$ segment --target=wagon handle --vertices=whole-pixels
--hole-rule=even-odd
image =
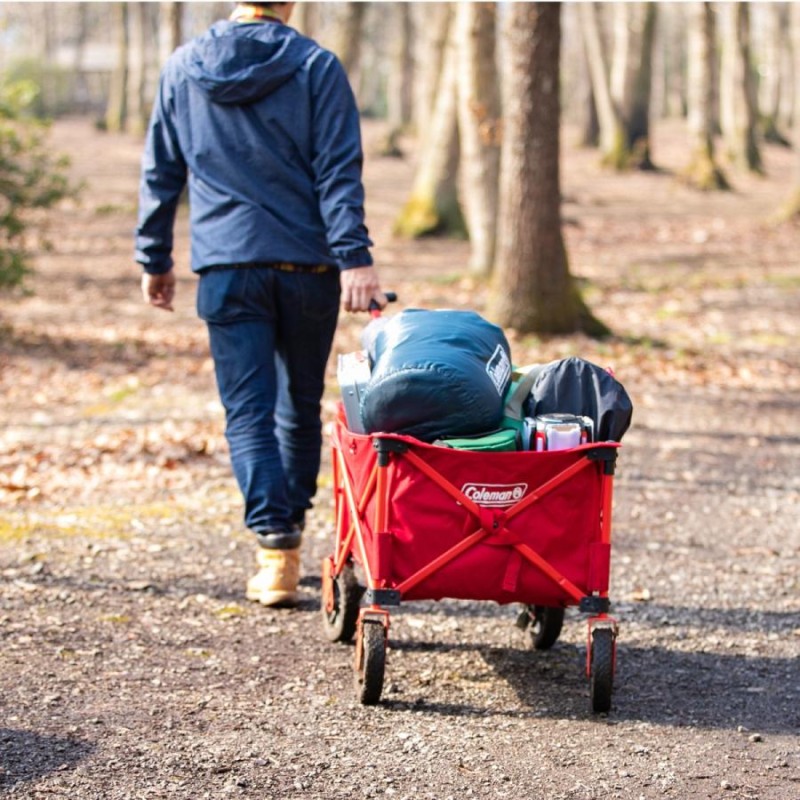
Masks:
[[[370,301],[368,309],[372,317],[376,318],[381,316],[381,309],[377,302],[374,299]],[[397,294],[394,292],[385,292],[384,296],[388,304],[397,301]]]

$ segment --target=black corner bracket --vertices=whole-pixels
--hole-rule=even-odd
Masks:
[[[610,606],[610,601],[608,597],[590,596],[584,596],[580,601],[579,606],[579,610],[584,613],[596,614],[603,613],[608,613]]]

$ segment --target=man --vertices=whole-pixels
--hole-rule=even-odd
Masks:
[[[345,73],[335,57],[287,25],[294,3],[239,3],[229,20],[215,23],[206,34],[175,51],[163,70],[143,156],[135,259],[143,266],[142,291],[146,302],[170,311],[176,287],[171,254],[175,213],[183,187],[188,183],[193,270],[198,273],[197,313],[207,324],[234,473],[244,498],[244,523],[257,536],[259,572],[247,584],[247,598],[273,607],[296,604],[301,533],[316,487],[321,451],[320,401],[340,303],[346,311],[367,311],[371,301],[386,305],[368,247],[372,246],[364,222],[359,115]]]

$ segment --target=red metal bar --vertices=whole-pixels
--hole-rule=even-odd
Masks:
[[[340,449],[338,456],[341,460],[342,474],[343,478],[342,483],[347,499],[352,519],[352,522],[355,527],[355,537],[360,553],[362,566],[364,570],[367,583],[369,588],[376,588],[373,581],[372,574],[366,552],[360,518],[358,505],[356,504],[349,476],[346,471],[346,467],[343,454]]]
[[[376,504],[374,516],[374,526],[373,530],[376,535],[386,531],[388,515],[388,490],[389,486],[388,475],[388,466],[376,466],[373,475],[377,472],[376,479]]]
[[[396,587],[401,593],[406,592],[415,586],[468,549],[477,543],[488,535],[484,530],[478,530],[461,541],[437,557],[408,578]]]
[[[585,596],[585,592],[582,591],[564,576],[547,561],[526,544],[521,543],[514,546],[525,558],[537,567],[563,589],[578,603]]]
[[[601,539],[602,543],[610,545],[611,541],[612,496],[613,492],[613,477],[609,475],[604,475],[602,483],[602,508],[601,531]]]
[[[339,454],[340,450],[336,447],[331,447],[331,453],[332,459],[333,487],[335,502],[336,515],[337,519],[336,524],[336,549],[338,550],[340,544],[342,525],[343,503],[343,491],[341,487],[340,476]]]
[[[506,519],[509,519],[518,514],[550,492],[593,463],[587,458],[582,458],[546,482],[509,509],[506,513]]]
[[[407,459],[432,480],[459,503],[469,510],[476,518],[480,518],[480,507],[468,498],[448,481],[441,474],[437,472],[418,456],[410,450],[403,454]]]
[[[391,533],[387,528],[390,482],[389,484],[388,464],[381,466],[380,463],[377,467],[376,488],[375,492],[376,496],[373,533],[374,568],[376,573],[374,577],[376,587],[385,587],[391,574]]]
[[[338,575],[342,570],[352,547],[353,534],[355,533],[355,522],[351,522],[346,535],[341,535],[344,524],[343,520],[344,516],[342,503],[340,501],[336,524],[336,531],[337,541],[335,569],[334,574]],[[369,476],[358,506],[358,518],[361,519],[375,485],[377,466],[374,466]],[[334,458],[334,480],[337,494],[344,494],[344,490],[339,486],[342,474],[348,480],[346,471],[339,467],[339,458]],[[341,449],[336,449],[335,455],[341,455]]]
[[[352,547],[352,540],[355,530],[355,524],[351,522],[348,532],[343,541],[342,547],[338,549],[338,554],[335,561],[334,574],[339,575],[344,566]]]

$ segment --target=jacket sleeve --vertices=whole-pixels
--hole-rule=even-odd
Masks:
[[[179,145],[176,131],[171,119],[165,71],[160,81],[158,95],[152,113],[143,155],[140,181],[138,225],[136,232],[136,259],[148,273],[157,274],[168,272],[172,267],[173,230],[177,206],[187,178],[187,168]]]
[[[373,261],[368,248],[372,245],[364,220],[364,191],[362,181],[363,156],[361,142],[359,112],[344,69],[334,56],[329,54],[312,66],[312,164],[321,215],[326,228],[328,244],[340,269],[371,265]]]

